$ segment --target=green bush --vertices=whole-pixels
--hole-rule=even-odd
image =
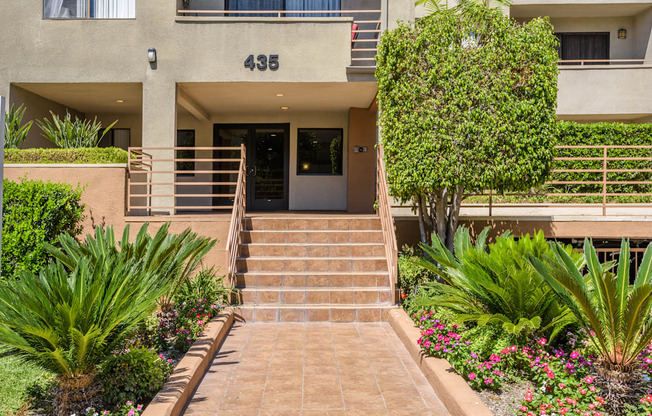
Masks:
[[[129,401],[142,404],[149,402],[161,388],[172,372],[173,365],[155,352],[142,347],[129,349],[126,353],[109,358],[101,367],[100,379],[103,385],[105,403],[111,406],[117,406]]]
[[[414,264],[413,259],[420,257],[416,250],[412,247],[405,245],[402,250],[398,258],[398,284],[405,294],[412,294],[418,286],[423,283],[434,279],[435,275],[422,267]]]
[[[5,163],[10,164],[53,164],[57,163],[74,164],[95,164],[124,163],[128,163],[128,155],[126,151],[118,148],[108,147],[110,148],[86,148],[64,149],[43,148],[21,149],[5,149]]]
[[[36,273],[45,265],[50,257],[43,247],[44,243],[55,244],[59,235],[67,233],[73,236],[78,236],[82,232],[81,222],[84,210],[84,205],[80,203],[82,188],[74,188],[69,184],[44,182],[36,180],[21,179],[18,183],[4,180],[3,205],[2,256],[1,269],[2,277],[6,278],[21,270],[28,270]]]
[[[42,121],[37,121],[38,126],[41,128],[43,137],[55,144],[59,148],[91,148],[96,147],[109,130],[116,124],[118,120],[115,121],[105,129],[101,131],[102,123],[97,121],[97,117],[93,120],[82,120],[75,116],[75,121],[72,121],[72,116],[67,111],[65,116],[62,120],[54,112],[50,111],[52,122],[46,118]]]
[[[433,247],[422,245],[426,254],[433,260],[415,259],[415,264],[424,267],[442,278],[446,283],[430,282],[425,285],[431,292],[416,302],[426,306],[435,305],[449,309],[455,313],[458,322],[473,322],[481,326],[488,324],[498,325],[511,334],[533,338],[542,335],[552,340],[566,327],[576,322],[572,313],[538,274],[530,262],[531,258],[540,259],[552,253],[550,247],[541,230],[532,237],[526,235],[516,239],[509,233],[503,234],[492,244],[487,245],[486,240],[489,228],[485,229],[478,237],[475,245],[471,244],[470,230],[461,226],[455,234],[455,256],[446,248],[438,237],[433,240]],[[579,268],[583,263],[583,256],[568,245],[562,248]]]

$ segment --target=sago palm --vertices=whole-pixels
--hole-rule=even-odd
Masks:
[[[472,244],[469,229],[461,226],[456,232],[454,242],[455,254],[451,253],[439,239],[435,238],[432,246],[421,246],[431,260],[417,259],[415,263],[437,274],[444,282],[432,282],[425,285],[431,292],[416,301],[423,306],[435,305],[447,308],[454,312],[459,322],[474,322],[479,325],[496,324],[511,334],[526,336],[542,335],[553,339],[567,326],[575,321],[569,309],[559,302],[555,294],[537,274],[529,261],[530,256],[540,258],[549,253],[550,249],[542,232],[537,233],[531,238],[527,234],[517,240],[508,233],[501,235],[494,244],[486,244],[488,227],[477,238],[476,245]],[[582,257],[580,253],[573,253],[571,246],[563,249],[576,264],[581,265]]]
[[[157,299],[169,289],[173,279],[146,270],[142,260],[121,258],[113,255],[101,255],[92,262],[89,258],[80,259],[69,272],[61,263],[53,262],[44,268],[38,277],[29,272],[22,272],[11,283],[0,286],[0,342],[10,354],[17,356],[23,360],[35,363],[56,374],[59,382],[55,399],[54,408],[57,415],[69,415],[99,404],[101,390],[95,378],[95,367],[121,347],[135,326],[155,310]]]
[[[587,268],[586,275],[582,272],[558,243],[552,244],[552,255],[546,259],[531,258],[532,263],[540,275],[568,306],[585,328],[589,329],[592,342],[599,354],[598,374],[612,406],[611,413],[620,414],[622,402],[630,400],[637,388],[641,379],[636,362],[638,355],[652,342],[652,244],[647,247],[633,285],[629,284],[630,270],[630,249],[628,241],[622,240],[616,274],[610,272],[615,263],[601,264],[590,239],[585,239],[584,246]]]

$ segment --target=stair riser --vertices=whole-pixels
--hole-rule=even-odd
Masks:
[[[237,285],[241,287],[347,287],[389,287],[389,279],[387,275],[348,275],[344,274],[322,275],[275,275],[253,274],[237,275]]]
[[[381,230],[382,226],[379,218],[331,219],[326,218],[318,219],[302,219],[280,218],[268,219],[262,218],[248,218],[244,220],[244,228],[247,230]]]
[[[383,236],[382,232],[376,231],[311,231],[307,232],[299,231],[291,231],[287,232],[281,231],[241,231],[241,243],[254,243],[258,244],[269,243],[283,243],[304,244],[308,243],[325,244],[347,244],[372,243],[383,244]]]
[[[322,260],[297,260],[269,259],[261,260],[248,258],[237,261],[237,272],[244,272],[258,271],[267,272],[279,272],[283,271],[298,272],[340,272],[363,271],[369,272],[380,271],[387,271],[387,264],[386,260],[376,260],[362,259],[358,258],[349,260],[345,260],[325,258]]]
[[[310,304],[378,304],[389,304],[391,300],[390,290],[380,291],[315,291],[305,290],[307,291],[249,290],[244,289],[241,294],[241,300],[243,304],[255,304],[262,307],[266,304],[301,305]]]
[[[246,321],[271,322],[387,322],[389,315],[390,308],[366,309],[327,309],[307,308],[295,309],[261,308],[239,308],[235,312]]]
[[[361,245],[341,244],[291,245],[277,244],[272,245],[266,244],[241,245],[240,250],[240,256],[272,256],[281,257],[283,256],[296,257],[374,257],[385,256],[385,246],[380,244],[359,246]]]

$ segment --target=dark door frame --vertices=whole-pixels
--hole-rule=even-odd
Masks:
[[[214,123],[213,147],[220,147],[221,145],[218,141],[220,129],[247,129],[246,149],[247,167],[246,190],[247,196],[246,201],[248,210],[265,210],[255,207],[254,197],[255,193],[255,182],[250,175],[251,167],[255,161],[255,133],[256,129],[283,129],[284,135],[283,145],[284,149],[283,156],[283,161],[284,171],[283,175],[284,189],[283,202],[280,208],[269,209],[272,210],[287,210],[289,207],[289,170],[290,140],[290,123]]]

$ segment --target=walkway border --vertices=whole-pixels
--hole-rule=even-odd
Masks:
[[[149,405],[145,409],[141,416],[177,416],[181,415],[211,362],[218,348],[226,336],[234,321],[234,314],[232,308],[226,308],[207,325],[202,336],[198,339],[175,368],[171,376]]]
[[[486,407],[479,397],[466,382],[462,377],[458,375],[447,360],[432,357],[424,354],[417,342],[421,335],[419,329],[415,327],[414,322],[402,308],[389,312],[389,323],[408,350],[414,361],[418,366],[444,405],[452,416],[493,416],[492,412]]]

